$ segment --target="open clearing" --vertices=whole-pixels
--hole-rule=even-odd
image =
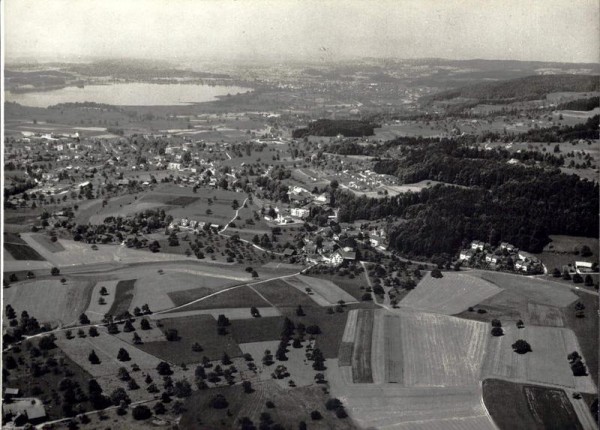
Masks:
[[[400,306],[420,310],[451,315],[459,313],[503,291],[496,286],[479,278],[462,273],[448,272],[444,272],[443,277],[438,279],[434,278],[428,273],[410,293],[400,302]]]
[[[484,377],[514,380],[520,382],[544,383],[574,389],[581,392],[595,392],[596,388],[589,376],[574,377],[572,373],[566,357],[572,351],[582,352],[572,331],[564,328],[528,326],[522,329],[511,326],[504,327],[504,335],[497,337],[489,335],[489,325],[486,329],[486,335],[488,344],[483,373]],[[517,339],[525,339],[531,346],[532,351],[522,355],[514,352],[511,346]]]
[[[59,279],[49,279],[31,280],[15,283],[9,288],[3,290],[3,300],[5,304],[11,304],[19,316],[24,309],[41,323],[48,322],[52,324],[67,325],[76,322],[80,314],[85,311],[89,304],[93,283],[80,278],[68,277],[67,282],[63,285]]]
[[[316,301],[319,305],[326,306],[336,305],[341,300],[348,304],[358,302],[354,297],[343,290],[331,281],[299,275],[286,279],[286,282],[303,292],[309,287],[315,294],[309,296]],[[316,300],[319,296],[323,300]]]

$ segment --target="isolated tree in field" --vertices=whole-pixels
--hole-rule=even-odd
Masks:
[[[100,295],[104,296],[108,295],[108,292],[105,286],[102,286],[99,292],[100,294]]]
[[[140,322],[140,326],[142,330],[150,330],[151,328],[151,326],[149,322],[146,318],[143,318]]]
[[[117,359],[120,361],[129,361],[130,359],[130,357],[128,353],[124,348],[120,348],[117,355]]]
[[[298,305],[297,309],[296,310],[296,315],[300,317],[305,316],[305,313],[301,305]]]
[[[197,342],[195,342],[192,346],[192,351],[196,352],[200,352],[204,350],[203,349],[201,345]]]
[[[273,364],[274,363],[273,358],[273,356],[270,350],[265,350],[265,352],[262,361],[263,365],[268,366]]]
[[[133,344],[134,344],[138,345],[143,343],[143,342],[141,338],[137,333],[138,332],[134,332],[133,337]]]
[[[85,313],[83,313],[79,316],[79,320],[80,324],[85,325],[90,324],[90,320],[89,319]]]
[[[119,332],[118,325],[115,323],[111,323],[107,325],[107,330],[109,334],[118,334]]]
[[[524,354],[532,351],[530,344],[524,340],[520,339],[513,344],[512,345],[513,351],[519,354]]]
[[[217,326],[220,327],[225,327],[230,325],[230,321],[229,320],[225,315],[221,314],[219,314],[217,320]]]
[[[166,337],[167,341],[177,341],[180,339],[178,335],[178,331],[175,329],[171,328],[166,331]]]
[[[127,381],[131,378],[130,377],[129,373],[125,367],[120,367],[118,371],[118,378],[123,381]]]
[[[517,328],[520,329],[524,328],[524,322],[520,319],[519,319],[516,324]]]
[[[312,420],[321,420],[322,418],[322,416],[320,412],[315,410],[313,411],[312,411],[310,415]]]
[[[148,304],[144,304],[142,307],[142,312],[145,314],[152,314],[152,311],[150,309]]]
[[[93,326],[89,328],[88,333],[90,337],[95,337],[99,336],[99,334],[97,328],[94,326]]]
[[[503,334],[503,329],[500,327],[493,327],[491,331],[491,334],[496,337],[502,336],[504,333]]]
[[[228,407],[229,405],[228,401],[226,399],[223,395],[219,394],[213,397],[212,397],[210,401],[209,400],[209,405],[211,408],[218,409],[224,409]]]
[[[493,319],[491,322],[492,327],[502,327],[501,321],[497,319]]]
[[[105,305],[106,303],[105,299],[103,297],[99,297],[98,302],[99,305]]]
[[[51,275],[54,276],[58,276],[60,274],[60,270],[56,267],[53,267],[51,270]]]
[[[252,306],[250,310],[252,316],[256,318],[259,317],[261,317],[261,315],[257,307],[253,306]]]
[[[173,371],[171,369],[169,364],[163,361],[157,365],[157,368],[156,368],[160,376],[161,375],[169,375],[173,374]]]
[[[136,420],[144,420],[148,419],[152,416],[152,412],[151,411],[147,406],[143,405],[138,405],[133,408],[132,413],[132,417]]]
[[[259,276],[256,270],[253,270],[252,273],[252,278],[256,278],[259,277]]]
[[[125,323],[123,328],[123,332],[130,332],[135,331],[135,329],[131,321],[132,320],[127,320]]]
[[[100,360],[94,350],[92,350],[89,355],[88,358],[91,364],[100,364]]]
[[[252,385],[250,381],[244,381],[242,384],[243,388],[245,393],[251,393],[254,391],[252,387]]]

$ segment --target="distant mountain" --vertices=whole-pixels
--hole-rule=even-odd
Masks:
[[[508,102],[540,99],[549,93],[566,91],[585,92],[600,91],[600,75],[583,75],[561,74],[559,75],[538,75],[496,82],[484,82],[438,93],[427,97],[421,101],[430,102],[458,98],[473,99],[481,101],[504,101]]]

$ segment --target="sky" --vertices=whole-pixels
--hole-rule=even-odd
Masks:
[[[49,59],[74,59],[93,56],[164,59],[191,58],[226,61],[255,59],[276,61],[339,60],[361,57],[399,58],[504,59],[567,62],[600,62],[600,1],[593,0],[300,0],[4,0],[4,31],[6,60],[24,56]]]

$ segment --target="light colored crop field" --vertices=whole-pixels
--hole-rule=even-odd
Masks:
[[[457,314],[501,292],[501,289],[479,278],[462,273],[450,272],[444,272],[443,277],[438,279],[432,277],[429,273],[420,281],[416,288],[409,293],[399,304],[403,307],[408,307],[414,309],[421,310],[449,315]]]
[[[573,292],[563,287],[556,287],[554,282],[520,275],[499,272],[481,271],[473,271],[474,275],[492,283],[500,288],[514,292],[527,298],[527,300],[536,303],[550,306],[561,307],[568,306],[579,298]]]
[[[402,335],[403,368],[404,382],[405,386],[458,386],[478,383],[484,356],[486,342],[489,335],[489,326],[484,323],[435,314],[402,312],[400,316],[400,331]]]
[[[345,328],[342,339],[342,342],[353,342],[355,338],[356,329],[358,314],[359,311],[357,309],[353,309],[348,312],[348,316]]]
[[[382,311],[374,311],[371,347],[371,362],[373,382],[376,384],[383,384],[386,380],[386,359],[389,355],[385,350],[385,340],[384,331],[385,327],[384,320],[385,313]]]
[[[249,306],[244,308],[234,308],[208,309],[176,312],[170,313],[152,314],[151,319],[158,320],[168,318],[178,318],[199,315],[211,315],[217,318],[221,313],[231,320],[238,320],[251,319],[256,318],[251,315]],[[275,307],[257,307],[261,317],[270,317],[281,316],[281,313]]]
[[[69,277],[66,283],[62,284],[59,279],[31,280],[21,282],[14,284],[9,288],[3,290],[3,305],[11,304],[19,316],[25,309],[31,317],[35,317],[40,323],[48,322],[54,325],[66,325],[78,322],[78,317],[87,307],[93,283],[82,279]]]
[[[564,325],[560,309],[554,307],[532,303],[528,303],[529,324],[535,325],[546,326],[563,327]]]
[[[580,391],[595,391],[594,385],[589,376],[581,377],[574,377],[566,358],[568,354],[577,348],[577,341],[573,332],[569,329],[554,327],[527,326],[521,330],[513,326],[506,326],[504,330],[504,335],[499,337],[487,336],[487,351],[483,372],[484,377],[495,377],[513,380],[521,382],[544,383],[570,388],[580,387]],[[511,346],[518,339],[525,339],[531,346],[532,351],[521,355],[514,352]]]
[[[330,385],[331,396],[342,399],[349,414],[362,428],[395,429],[415,429],[438,430],[454,429],[459,430],[492,430],[496,428],[487,415],[482,403],[481,390],[479,384],[467,386],[445,387],[406,387],[400,384],[352,384],[344,374],[346,367],[339,367],[338,360],[327,360],[326,377]]]
[[[93,288],[89,305],[85,312],[91,322],[97,322],[101,321],[106,313],[108,313],[112,306],[115,298],[116,288],[118,281],[103,281],[97,283]],[[106,288],[108,295],[102,296],[99,294],[102,287]],[[105,302],[104,306],[99,304],[99,297],[104,297]]]
[[[34,234],[30,237],[51,252],[59,252],[64,250],[63,246],[62,246],[58,240],[56,242],[52,242],[49,237],[44,234]]]
[[[310,297],[322,306],[327,306],[336,305],[341,299],[348,304],[353,303],[357,303],[356,299],[332,282],[327,280],[299,275],[286,279],[286,282],[304,292],[309,287],[314,293]],[[319,295],[323,300],[317,300]]]

